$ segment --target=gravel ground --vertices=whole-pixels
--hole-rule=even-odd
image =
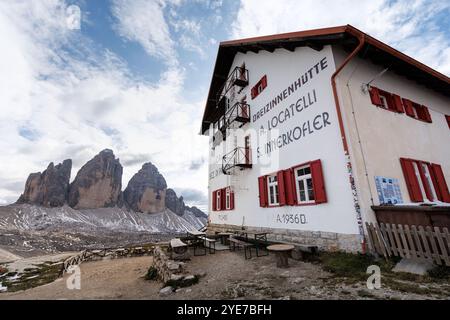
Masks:
[[[155,281],[148,281],[143,278],[152,262],[152,257],[143,257],[120,259],[83,263],[81,267],[81,290],[67,290],[66,281],[70,274],[52,283],[24,291],[0,294],[0,299],[184,299],[323,299],[450,299],[448,292],[422,294],[393,290],[389,287],[382,284],[382,288],[378,290],[368,290],[363,282],[346,284],[345,279],[337,279],[331,274],[322,270],[320,265],[299,261],[289,260],[290,268],[286,269],[280,269],[275,266],[275,259],[273,255],[245,260],[241,252],[233,253],[226,251],[210,255],[193,257],[187,264],[188,271],[192,274],[207,273],[200,280],[198,284],[188,288],[184,288],[168,296],[160,296],[159,291],[162,287],[162,283]],[[429,284],[429,288],[439,288],[439,284]]]

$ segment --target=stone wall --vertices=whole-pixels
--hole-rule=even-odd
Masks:
[[[312,245],[317,246],[319,250],[330,251],[338,251],[340,250],[353,253],[360,252],[362,247],[359,239],[359,235],[343,234],[330,232],[316,231],[308,231],[287,229],[271,228],[248,227],[244,228],[249,231],[268,232],[267,237],[269,241],[290,242],[305,245]],[[208,224],[208,232],[214,233],[215,232],[222,232],[234,230],[242,230],[241,226],[229,225]]]
[[[169,282],[170,280],[174,281],[178,281],[185,277],[185,271],[186,273],[185,266],[184,262],[175,261],[170,259],[166,251],[162,247],[156,246],[153,252],[153,266],[157,271],[157,275],[158,279],[165,283]]]

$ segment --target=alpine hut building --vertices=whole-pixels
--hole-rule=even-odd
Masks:
[[[257,231],[268,231],[273,240],[315,245],[326,250],[364,251],[367,240],[365,222],[385,222],[450,227],[450,196],[448,186],[450,179],[450,78],[442,74],[351,26],[343,26],[222,42],[219,47],[201,126],[201,133],[210,137],[209,176],[209,229],[220,231],[244,228]]]

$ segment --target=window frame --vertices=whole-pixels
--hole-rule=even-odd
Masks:
[[[379,97],[382,104],[381,106],[377,106],[385,110],[391,111],[392,112],[399,113],[396,107],[395,107],[393,95],[392,93],[385,91],[381,89],[378,89]]]
[[[310,163],[309,163],[293,168],[293,171],[295,184],[296,200],[298,205],[304,205],[315,204],[316,202],[315,198],[315,194],[313,182],[313,178]],[[307,200],[302,201],[301,198],[299,182],[299,181],[303,181],[302,182],[304,189],[305,200],[306,198]],[[309,181],[310,179],[312,188],[311,189],[314,199],[310,199],[308,184],[308,179]],[[307,169],[308,168],[310,173],[299,176],[298,171],[303,169]]]
[[[216,211],[222,211],[221,204],[221,189],[217,189],[219,190],[216,190]]]
[[[231,210],[231,192],[230,187],[227,187],[225,190],[225,210]]]
[[[280,206],[280,200],[278,180],[277,173],[273,174],[267,175],[267,199],[268,207],[275,207]],[[273,187],[274,193],[274,202],[271,201],[271,187]],[[273,181],[271,181],[271,177],[272,178],[276,179]]]

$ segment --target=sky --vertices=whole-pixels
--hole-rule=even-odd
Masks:
[[[450,2],[437,0],[373,0],[369,1],[351,0],[209,0],[0,0],[0,98],[0,206],[15,202],[23,190],[28,173],[43,171],[50,162],[59,163],[68,158],[73,159],[72,180],[82,165],[105,148],[112,149],[124,167],[123,188],[144,163],[150,161],[157,166],[167,182],[187,203],[205,209],[207,205],[208,163],[208,137],[199,135],[201,121],[217,52],[220,41],[246,37],[350,24],[443,73],[450,76]]]

